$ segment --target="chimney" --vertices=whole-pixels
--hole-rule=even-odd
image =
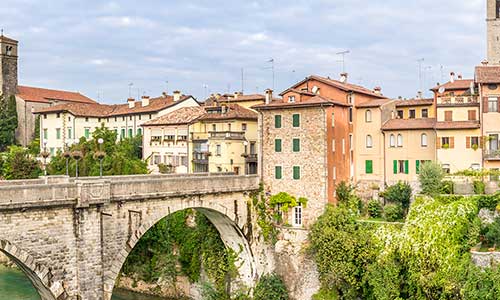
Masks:
[[[150,97],[148,96],[142,96],[141,98],[141,102],[143,107],[148,106],[150,103]]]
[[[418,91],[417,94],[417,99],[422,99],[423,98],[423,94],[422,91]]]
[[[128,98],[127,100],[129,108],[134,108],[135,106],[135,99],[133,98]]]
[[[345,83],[347,82],[348,77],[348,73],[344,72],[345,73],[341,73],[340,76],[340,82]]]
[[[379,95],[383,94],[381,92],[382,88],[379,86],[375,87],[374,90],[375,94]]]
[[[480,63],[484,66],[487,66],[488,65],[488,61],[486,60],[484,60]]]
[[[452,72],[450,74],[450,82],[453,83],[455,82],[455,74],[456,73]]]
[[[165,98],[167,97],[167,92],[162,92],[162,97]]]
[[[242,95],[242,92],[234,92],[234,99],[238,99],[238,97]]]
[[[265,104],[270,104],[272,102],[273,96],[273,90],[271,89],[266,89],[265,94]]]
[[[177,90],[173,92],[173,98],[174,102],[176,102],[180,100],[181,96],[181,92]]]
[[[462,74],[459,74],[458,76],[458,80],[462,80],[463,78]]]

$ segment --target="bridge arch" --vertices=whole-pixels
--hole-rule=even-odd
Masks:
[[[258,277],[255,259],[250,246],[245,236],[238,225],[238,217],[234,212],[232,213],[225,207],[215,202],[209,202],[203,202],[203,206],[192,202],[192,205],[185,205],[176,208],[170,207],[163,211],[158,211],[144,219],[141,224],[132,234],[119,253],[110,264],[111,269],[104,272],[108,274],[104,281],[104,299],[107,300],[111,299],[115,283],[120,271],[128,256],[135,246],[145,233],[161,220],[169,215],[182,210],[193,209],[205,215],[218,231],[222,240],[226,247],[238,253],[238,258],[239,274],[238,283],[252,289]]]
[[[62,300],[68,298],[61,283],[59,282],[52,282],[52,274],[50,269],[42,265],[37,263],[35,258],[27,252],[14,245],[9,241],[0,239],[0,251],[7,256],[10,260],[16,264],[29,279],[39,294],[42,300]]]

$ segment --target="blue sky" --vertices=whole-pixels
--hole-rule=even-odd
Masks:
[[[20,41],[20,84],[79,91],[94,99],[110,103],[124,102],[129,94],[129,83],[133,83],[132,96],[146,94],[154,97],[166,90],[170,93],[177,89],[203,100],[205,93],[236,91],[241,89],[241,68],[244,69],[244,93],[260,92],[273,85],[269,60],[274,57],[276,78],[275,90],[279,92],[310,74],[315,74],[337,78],[342,69],[338,52],[348,49],[352,52],[346,56],[346,69],[349,74],[349,81],[371,88],[381,86],[385,95],[392,97],[413,97],[419,88],[418,59],[423,58],[424,87],[428,89],[438,81],[448,80],[450,70],[472,78],[473,67],[485,58],[485,0],[405,0],[370,1],[366,0],[256,1],[171,1],[167,0],[119,1],[86,0],[77,1],[1,0],[0,5],[0,27],[4,28],[6,35]]]

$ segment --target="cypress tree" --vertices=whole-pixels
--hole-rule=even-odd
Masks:
[[[15,144],[15,131],[18,126],[18,121],[15,96],[7,97],[3,96],[0,102],[0,151],[4,151],[7,147]]]

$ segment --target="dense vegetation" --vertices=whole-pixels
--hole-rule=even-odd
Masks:
[[[0,178],[9,180],[18,179],[33,179],[39,177],[42,173],[41,167],[39,163],[27,149],[17,146],[9,146],[6,152],[0,153]]]
[[[315,296],[315,300],[348,299],[412,299],[416,300],[433,299],[478,299],[486,300],[500,299],[500,270],[497,266],[484,271],[474,266],[471,262],[469,250],[478,243],[481,232],[481,224],[477,216],[479,209],[486,206],[495,207],[500,203],[495,196],[475,197],[418,197],[412,205],[404,225],[369,225],[358,221],[358,213],[345,204],[334,207],[329,207],[312,228],[310,235],[310,252],[317,264],[323,289]]]
[[[15,145],[15,130],[17,129],[18,123],[17,113],[16,106],[16,100],[14,96],[4,97],[0,98],[0,152],[4,151],[10,146]]]

